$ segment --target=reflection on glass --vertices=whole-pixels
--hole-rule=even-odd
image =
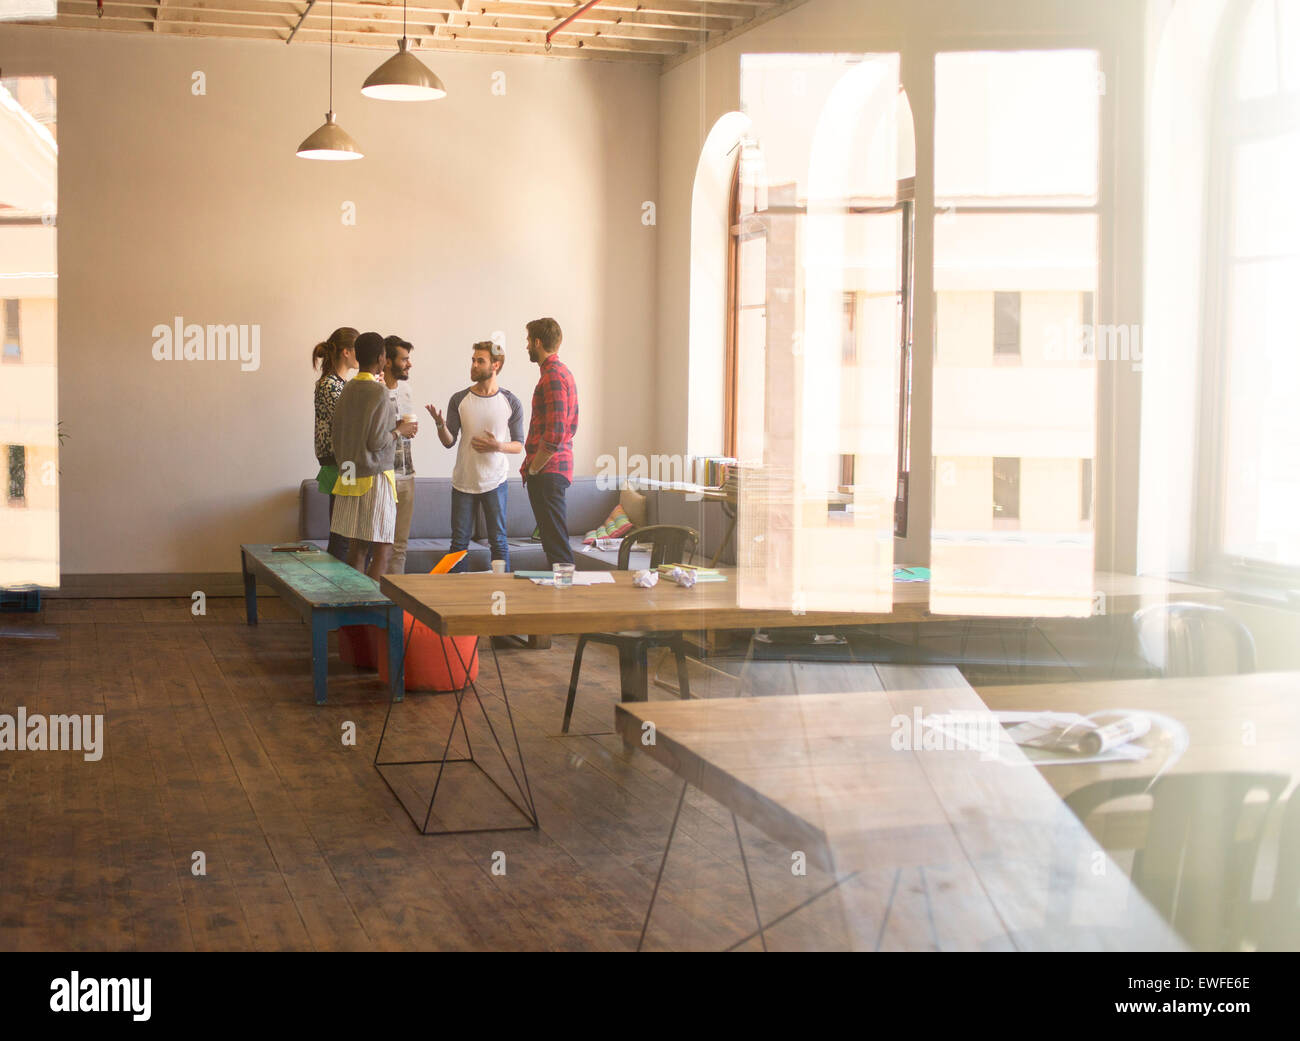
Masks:
[[[935,170],[936,205],[940,207],[995,201],[1007,205],[1094,205],[1097,199],[1099,98],[1105,87],[1095,51],[1059,51],[1033,52],[975,52],[936,55]]]
[[[1105,88],[1095,51],[953,53],[936,55],[935,352],[934,356],[931,610],[938,614],[1038,617],[1086,615],[1091,612],[1094,558],[1090,500],[1095,443],[1096,365],[1099,358],[1130,361],[1141,348],[1122,330],[1093,323],[1098,247],[1099,99]]]
[[[1300,281],[1300,209],[1296,186],[1300,181],[1300,134],[1243,142],[1235,152],[1228,276],[1228,310],[1226,331],[1225,448],[1222,545],[1226,555],[1273,565],[1300,567],[1300,470],[1296,462],[1296,446],[1300,444],[1300,411],[1295,406],[1295,393],[1300,384],[1300,355],[1295,348],[1294,296]]]
[[[5,490],[0,499],[0,587],[55,587],[59,584],[57,470],[58,448],[56,354],[56,267],[57,135],[55,81],[47,76],[0,80],[0,284],[0,319],[3,323],[3,340],[0,344],[0,445],[4,445]]]
[[[1092,488],[1079,475],[1095,454],[1096,336],[1082,322],[1087,298],[1096,285],[1096,217],[1085,215],[975,215],[938,218],[935,230],[936,339],[933,428],[934,470],[931,609],[936,613],[1018,616],[1086,615],[1091,611],[1093,548],[1089,498]]]
[[[800,610],[888,611],[892,605],[894,499],[896,495],[904,219],[898,197],[900,168],[913,166],[910,140],[900,149],[898,55],[745,55],[742,61],[741,108],[752,121],[752,136],[741,164],[741,223],[737,278],[737,448],[741,470],[738,529],[739,602],[744,606]]]

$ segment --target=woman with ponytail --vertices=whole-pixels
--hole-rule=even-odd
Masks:
[[[359,333],[352,327],[340,327],[333,332],[327,340],[316,345],[312,352],[313,369],[319,368],[321,373],[315,385],[315,425],[314,444],[316,457],[320,466],[317,476],[318,489],[330,496],[329,512],[332,519],[334,504],[332,492],[339,475],[332,442],[332,423],[336,404],[350,372],[357,368],[354,346]],[[348,539],[331,532],[327,549],[329,553],[341,560],[346,560]]]

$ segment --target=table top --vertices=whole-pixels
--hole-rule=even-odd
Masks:
[[[687,590],[663,579],[651,590],[634,587],[632,572],[612,571],[614,583],[560,589],[487,572],[445,575],[389,575],[381,580],[380,591],[427,626],[443,635],[507,635],[517,633],[548,635],[601,631],[646,630],[671,631],[681,630],[823,627],[917,622],[955,617],[930,614],[928,582],[895,582],[891,612],[813,612],[795,614],[787,609],[759,609],[737,606],[737,570],[725,567],[726,582],[702,582]],[[1107,611],[1120,612],[1156,600],[1213,598],[1219,591],[1159,579],[1098,572],[1095,587],[1106,594]]]
[[[991,711],[1052,710],[1086,715],[1103,710],[1143,710],[1173,719],[1186,729],[1187,747],[1178,755],[1173,738],[1156,727],[1138,743],[1152,750],[1145,760],[1074,765],[1059,763],[1041,767],[1043,776],[1061,796],[1096,780],[1173,773],[1224,771],[1276,772],[1289,775],[1300,773],[1300,671],[1204,677],[1137,679],[979,687],[978,694]]]
[[[272,544],[240,546],[250,565],[273,581],[302,606],[317,608],[388,606],[392,603],[380,590],[379,585],[372,579],[322,550],[316,549],[304,552],[274,552]]]
[[[1004,734],[997,760],[959,746],[931,750],[906,748],[914,720],[935,713],[959,712],[993,720],[970,687],[622,704],[616,708],[617,727],[623,737],[777,842],[807,854],[809,861],[839,876],[855,870],[922,867],[948,879],[943,930],[956,946],[1012,945],[1022,949],[1181,950],[1182,942],[1111,861],[1100,875],[1092,868],[1103,855],[1082,825]],[[654,723],[654,744],[643,744],[644,723]]]

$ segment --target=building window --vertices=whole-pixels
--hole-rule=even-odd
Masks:
[[[20,301],[16,299],[5,299],[4,303],[3,328],[3,359],[8,361],[21,359],[21,346],[19,314]]]
[[[1017,458],[1006,458],[994,457],[993,462],[993,519],[995,523],[1002,522],[1015,521],[1017,527],[1020,516],[1020,482],[1021,460]]]
[[[999,291],[994,293],[994,353],[996,357],[1019,357],[1021,353],[1021,294],[1017,292],[1005,292]]]
[[[844,292],[843,298],[842,351],[842,360],[847,363],[855,363],[858,358],[856,324],[857,294],[853,292]]]
[[[1231,29],[1234,34],[1217,91],[1220,97],[1210,180],[1219,203],[1206,208],[1215,223],[1208,238],[1219,244],[1210,260],[1215,270],[1210,284],[1218,289],[1217,322],[1211,323],[1204,375],[1209,413],[1202,450],[1213,463],[1203,471],[1200,500],[1208,511],[1201,524],[1201,563],[1212,571],[1247,573],[1252,577],[1292,585],[1300,573],[1300,470],[1296,465],[1296,445],[1300,443],[1300,411],[1295,405],[1296,388],[1300,386],[1300,354],[1295,347],[1294,295],[1300,280],[1300,108],[1300,61],[1293,47],[1284,46],[1296,5],[1276,0],[1255,0]]]
[[[21,506],[25,504],[26,480],[26,470],[25,447],[20,445],[9,445],[7,454],[8,470],[8,483],[7,492],[8,506]]]

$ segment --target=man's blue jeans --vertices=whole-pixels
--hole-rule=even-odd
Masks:
[[[510,571],[509,547],[506,533],[507,481],[502,482],[496,489],[478,494],[465,493],[452,487],[452,529],[451,552],[468,549],[472,534],[476,506],[482,505],[493,560],[505,560],[506,570]],[[452,569],[454,573],[468,570],[468,556]]]

